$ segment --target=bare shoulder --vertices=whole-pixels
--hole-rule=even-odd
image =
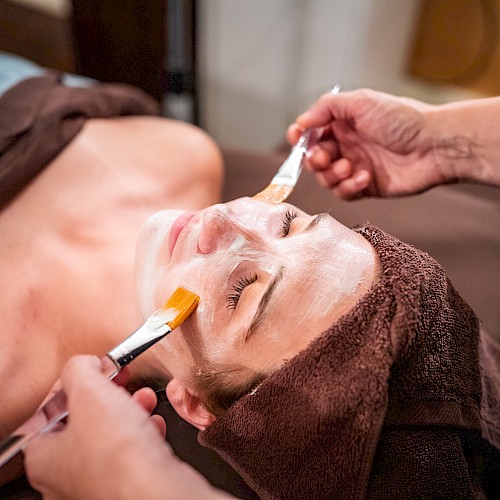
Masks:
[[[215,203],[219,195],[222,178],[222,156],[216,143],[202,129],[187,123],[159,117],[139,116],[101,120],[89,120],[77,140],[86,148],[93,147],[100,152],[101,160],[120,171],[122,175],[140,182],[152,182],[157,190],[161,190],[167,196],[189,196],[188,204],[203,205]]]

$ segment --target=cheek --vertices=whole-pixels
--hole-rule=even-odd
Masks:
[[[171,343],[172,348],[177,347],[189,350],[194,358],[202,358],[207,359],[217,355],[226,348],[227,343],[225,330],[228,316],[225,288],[227,284],[227,272],[221,270],[221,265],[216,265],[208,259],[201,258],[192,260],[187,264],[178,264],[169,266],[157,274],[155,286],[156,294],[155,304],[160,304],[178,287],[183,287],[199,295],[200,299],[199,305],[191,317],[187,319],[182,328],[182,333],[186,346],[176,342]]]
[[[204,294],[204,286],[207,281],[204,276],[204,264],[202,259],[194,259],[186,263],[177,263],[157,268],[152,286],[155,305],[158,306],[164,302],[178,287],[182,287],[200,296],[200,299]],[[207,273],[208,280],[211,276]]]

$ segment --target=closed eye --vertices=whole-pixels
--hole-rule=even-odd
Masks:
[[[255,282],[258,278],[257,274],[253,274],[252,276],[244,277],[238,280],[233,286],[233,292],[226,296],[226,308],[230,310],[235,310],[240,298],[242,293],[245,288]]]
[[[282,236],[285,237],[289,234],[292,221],[298,216],[297,212],[293,210],[287,210],[283,217],[282,224]]]

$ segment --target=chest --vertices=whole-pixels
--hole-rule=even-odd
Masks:
[[[10,304],[8,320],[12,329],[36,332],[38,338],[44,338],[50,343],[56,343],[62,359],[76,352],[99,352],[114,344],[137,326],[140,320],[136,304],[134,280],[135,245],[141,223],[137,214],[130,214],[128,209],[109,203],[107,207],[89,205],[78,218],[70,213],[54,218],[47,217],[46,222],[30,222],[26,219],[14,229],[3,231],[5,236],[0,251],[0,280],[10,285],[4,289],[2,302]],[[29,344],[23,349],[31,349]]]

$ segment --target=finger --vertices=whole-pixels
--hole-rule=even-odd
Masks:
[[[91,387],[96,382],[100,387],[103,381],[108,380],[109,374],[116,371],[116,365],[107,357],[100,359],[95,356],[89,355],[76,355],[69,359],[63,368],[61,375],[62,384],[69,393],[74,389]],[[122,386],[126,384],[130,378],[130,371],[128,367],[123,367],[116,375],[113,380],[117,385]]]
[[[297,117],[295,121],[296,124],[304,129],[327,125],[337,118],[340,118],[344,117],[346,105],[350,100],[347,93],[342,92],[338,94],[327,93],[322,95],[309,109]]]
[[[104,376],[101,371],[102,364],[100,359],[95,356],[89,355],[77,355],[69,359],[64,366],[61,373],[61,378],[64,388],[70,391],[74,387],[80,386],[83,382],[86,386],[91,384],[86,381],[91,380],[102,379]]]
[[[150,417],[150,419],[154,426],[155,426],[163,439],[164,437],[165,439],[167,430],[166,423],[164,419],[161,415],[155,414]]]
[[[42,402],[40,408],[46,405],[48,401],[52,400],[56,394],[60,392],[63,388],[64,382],[62,376],[59,379],[58,378],[51,388],[49,392]],[[84,358],[86,363],[90,363],[92,365],[97,369],[99,360],[94,356],[85,356],[78,356]],[[70,363],[74,362],[70,360],[66,363]],[[66,368],[66,364],[64,368],[63,366],[63,372]]]
[[[149,413],[152,413],[156,406],[157,402],[157,397],[154,391],[148,387],[140,389],[133,394],[132,397],[137,403]],[[161,415],[152,415],[150,419],[157,429],[162,437],[165,438],[166,436],[166,425],[165,421]]]
[[[339,146],[336,140],[331,138],[327,140],[324,140],[318,144],[322,151],[328,155],[329,161],[337,160],[341,157],[340,155]]]
[[[116,384],[121,386],[125,386],[128,382],[130,380],[131,374],[130,370],[128,366],[124,366],[114,378],[113,380]]]
[[[312,171],[320,172],[326,170],[330,167],[331,159],[329,153],[321,148],[321,146],[316,146],[308,152],[304,158],[304,165],[307,170]]]
[[[157,402],[157,398],[155,393],[152,389],[148,387],[143,387],[145,388],[140,389],[133,394],[132,397],[135,401],[149,413],[153,411],[156,406]]]
[[[364,190],[370,185],[371,179],[371,175],[367,170],[362,170],[357,172],[352,176],[338,183],[332,190],[335,195],[340,198],[346,200],[351,200],[360,198],[365,196]]]
[[[323,171],[319,173],[320,183],[325,187],[332,189],[340,183],[348,178],[353,174],[353,170],[351,162],[344,158],[342,158],[330,164],[329,169]]]
[[[102,373],[101,368],[102,367],[101,360],[97,357],[85,355],[71,357],[64,367],[61,374],[61,379],[67,396],[68,404],[68,409],[73,416],[72,418],[79,418],[79,410],[86,407],[94,407],[96,416],[101,412],[106,412],[111,418],[111,414],[119,412],[120,405],[129,398],[129,394],[124,389],[109,381],[106,375]],[[76,410],[75,414],[72,413]]]
[[[118,384],[123,386],[127,383],[130,378],[130,371],[128,367],[124,367],[117,375],[114,379],[114,382]],[[61,378],[58,378],[51,388],[47,396],[43,401],[41,405],[42,406],[49,400],[58,392],[63,388],[63,383]],[[98,359],[94,356],[82,356],[84,359],[83,363],[87,363],[87,362],[97,370],[98,366]],[[108,363],[113,363],[110,359]],[[104,358],[104,362],[108,359]]]
[[[337,143],[332,140],[324,142],[322,142],[311,149],[306,156],[306,163],[305,161],[306,168],[319,171],[330,169],[332,161],[339,159],[339,151]]]
[[[287,139],[290,144],[291,145],[296,144],[300,137],[304,132],[304,129],[299,126],[298,124],[294,123],[288,127],[286,135]]]

